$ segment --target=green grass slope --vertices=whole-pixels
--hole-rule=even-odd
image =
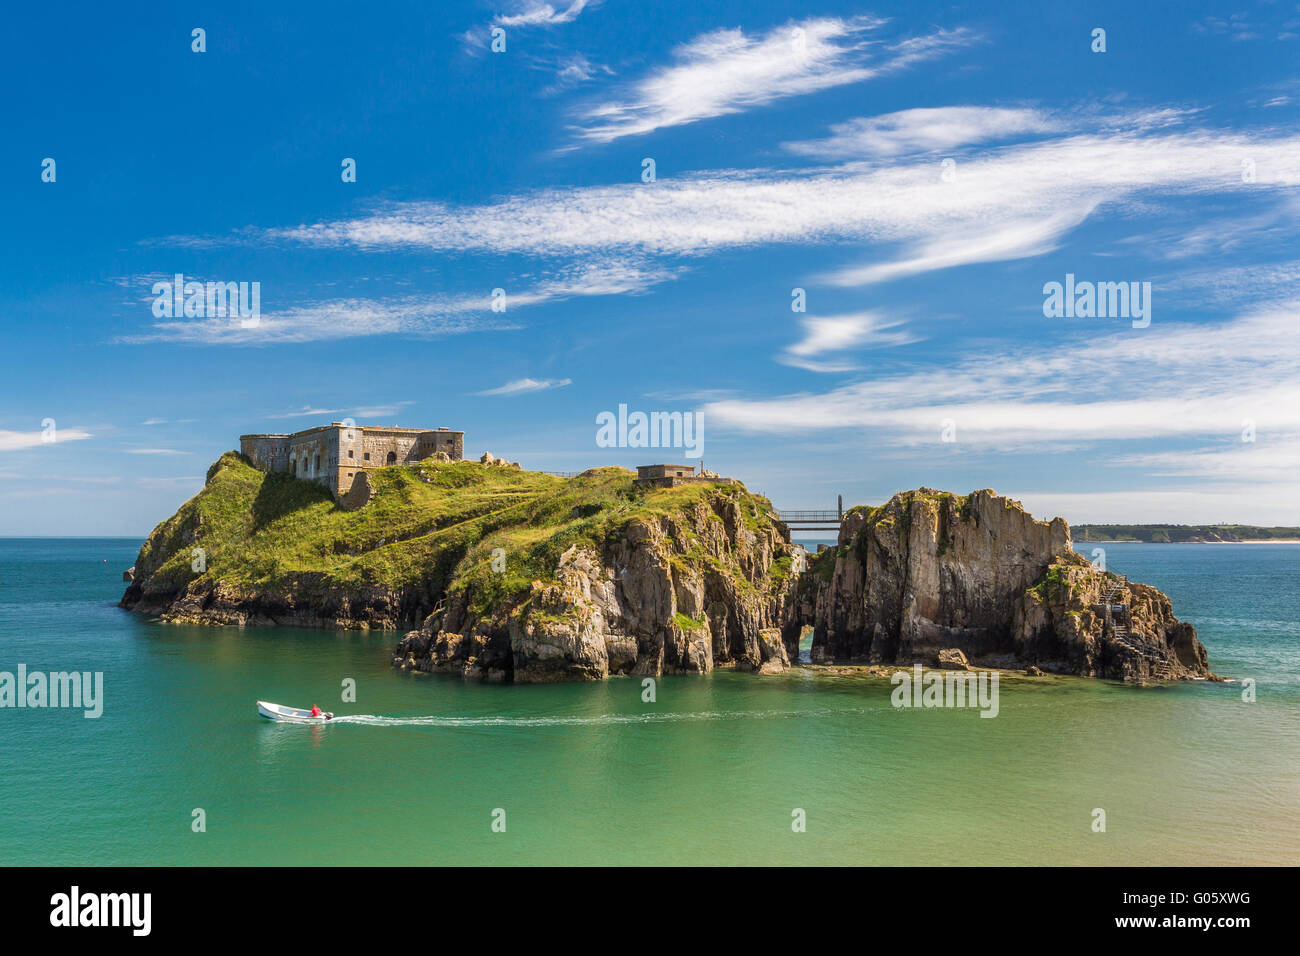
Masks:
[[[202,576],[241,592],[292,592],[308,580],[313,587],[356,591],[367,587],[416,588],[435,596],[468,587],[474,606],[485,606],[526,592],[533,580],[551,581],[561,554],[576,542],[600,549],[606,540],[637,518],[673,515],[719,493],[739,500],[745,521],[754,528],[773,524],[770,502],[735,485],[704,483],[670,489],[643,489],[633,485],[634,474],[621,468],[596,468],[572,478],[468,462],[424,462],[414,466],[394,466],[369,473],[376,495],[364,508],[350,512],[339,508],[324,487],[286,475],[261,473],[236,452],[228,452],[210,468],[207,486],[154,531],[140,552],[135,580],[123,603],[179,594]],[[493,571],[492,556],[495,548],[505,549],[505,573]],[[203,548],[206,570],[194,571],[194,548]]]

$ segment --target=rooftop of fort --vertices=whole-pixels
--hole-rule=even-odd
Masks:
[[[317,432],[338,428],[350,428],[372,433],[391,433],[418,434],[436,431],[464,435],[463,431],[453,430],[441,425],[437,429],[426,427],[386,426],[364,425],[348,422],[332,422],[327,425],[321,425],[289,433],[251,433],[239,435],[240,439],[267,438],[290,438]]]

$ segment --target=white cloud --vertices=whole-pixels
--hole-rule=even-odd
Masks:
[[[64,442],[83,440],[93,437],[89,432],[79,428],[65,428],[54,431],[55,441],[49,441],[42,430],[27,432],[0,430],[0,451],[12,451],[38,447],[44,445],[52,447]]]
[[[374,418],[388,418],[398,414],[404,408],[415,403],[408,400],[386,404],[358,407],[350,409],[336,408],[324,408],[307,405],[300,409],[287,412],[267,415],[265,417],[272,420],[283,419],[320,418],[330,416],[343,415],[346,411],[353,419]]]
[[[868,16],[848,19],[820,18],[788,23],[755,38],[739,28],[716,30],[696,37],[673,51],[674,64],[661,68],[633,84],[620,98],[591,105],[581,112],[577,132],[581,140],[603,142],[734,113],[788,98],[857,82],[934,57],[973,40],[966,31],[945,31],[886,47],[869,42],[868,36],[885,22]]]
[[[963,106],[959,107],[917,108],[866,118],[857,118],[831,127],[831,136],[818,140],[785,143],[785,149],[798,154],[840,160],[892,158],[902,155],[945,150],[977,143],[1039,133],[1058,132],[1066,128],[1062,120],[1034,109]]]
[[[384,405],[361,407],[353,409],[353,414],[357,419],[368,418],[376,419],[381,418],[390,418],[400,413],[402,409],[415,403],[408,400]]]
[[[510,310],[576,296],[636,294],[681,274],[685,266],[668,258],[706,256],[728,249],[786,244],[863,244],[873,253],[872,262],[836,268],[824,281],[844,286],[877,283],[975,263],[1020,259],[1054,250],[1078,225],[1105,214],[1142,217],[1164,201],[1189,197],[1221,197],[1234,204],[1250,196],[1252,213],[1281,239],[1295,234],[1290,222],[1300,178],[1300,136],[1168,129],[1187,117],[1187,110],[1155,110],[1097,122],[1107,130],[1013,145],[962,157],[952,181],[944,181],[938,161],[884,166],[853,164],[807,171],[722,171],[647,184],[544,189],[479,206],[457,207],[434,203],[392,204],[368,216],[259,232],[260,239],[368,251],[400,249],[551,259],[550,273],[521,290],[508,289]],[[264,313],[259,328],[243,330],[230,320],[174,320],[128,340],[261,344],[395,333],[426,335],[515,328],[511,318],[491,312],[489,295],[335,301]],[[1243,157],[1255,163],[1255,181],[1242,182]]]
[[[1300,319],[1300,301],[1254,312],[1221,324],[1154,322],[1149,329],[1105,333],[1098,320],[1079,320],[1077,332],[1052,348],[1012,347],[955,357],[942,368],[926,368],[849,384],[825,393],[788,395],[767,399],[730,399],[706,404],[702,410],[715,425],[754,433],[794,427],[804,432],[846,428],[871,430],[882,442],[916,447],[939,442],[942,420],[952,418],[961,447],[988,449],[1064,447],[1080,443],[1216,437],[1220,443],[1238,439],[1248,419],[1260,435],[1274,436],[1300,432],[1300,339],[1291,333]],[[1151,462],[1152,468],[1165,467],[1169,462]]]
[[[516,12],[495,17],[493,22],[499,25],[509,27],[547,27],[565,24],[574,21],[588,5],[588,0],[573,0],[567,8],[558,11],[550,4],[529,0],[517,6]]]
[[[476,393],[485,396],[513,396],[563,387],[571,384],[572,380],[568,378],[560,379],[535,379],[527,377],[515,380],[498,387]]]
[[[1186,293],[1197,301],[1231,305],[1262,299],[1283,299],[1294,294],[1300,283],[1300,259],[1283,262],[1201,269],[1173,277],[1161,285],[1171,290]]]
[[[889,331],[898,327],[902,323],[886,321],[874,311],[824,317],[809,317],[801,321],[805,334],[803,339],[790,345],[777,359],[783,363],[817,372],[842,372],[858,368],[856,364],[843,361],[825,361],[818,357],[827,353],[840,352],[853,348],[904,345],[917,339],[905,331]]]
[[[1209,446],[1126,455],[1115,459],[1116,464],[1137,466],[1152,476],[1212,478],[1248,482],[1292,481],[1300,472],[1300,432],[1284,431],[1276,433],[1255,434],[1252,441],[1243,441],[1240,435],[1235,435]]]
[[[269,415],[265,416],[269,419],[288,419],[310,417],[317,417],[342,413],[343,409],[333,409],[317,408],[310,406],[305,406],[299,410]]]
[[[1136,205],[1157,196],[1216,194],[1237,197],[1247,188],[1260,198],[1300,184],[1300,137],[1193,132],[1156,134],[1131,132],[1072,136],[998,150],[959,162],[954,182],[943,182],[939,163],[877,168],[851,166],[808,172],[725,171],[655,183],[542,190],[474,208],[427,203],[401,204],[366,217],[269,231],[263,236],[328,247],[403,248],[548,256],[600,255],[702,255],[723,249],[777,243],[912,242],[942,263],[944,243],[957,236],[975,242],[981,234],[999,232],[1003,248],[1041,248],[1066,217],[1106,206]],[[1243,156],[1256,161],[1257,181],[1246,187],[1239,176]]]
[[[555,70],[555,82],[542,91],[544,95],[552,95],[590,81],[602,75],[612,75],[613,71],[606,66],[592,63],[587,57],[581,54],[574,54],[567,57]]]
[[[505,313],[493,311],[495,301],[490,291],[477,295],[328,300],[279,310],[263,310],[256,326],[244,328],[239,318],[220,317],[166,320],[154,323],[150,332],[121,337],[119,341],[132,344],[165,341],[199,344],[264,345],[329,340],[391,334],[435,336],[516,329],[522,327],[512,316],[515,309],[582,296],[635,294],[674,276],[672,269],[640,265],[624,259],[587,256],[587,260],[556,271],[534,285],[520,289],[506,288]]]
[[[1067,210],[1050,215],[1045,218],[1013,222],[994,229],[963,231],[930,239],[916,246],[906,258],[842,269],[824,277],[824,281],[837,286],[861,286],[957,266],[1038,256],[1054,250],[1060,238],[1083,222],[1093,212],[1093,206],[1080,209]]]
[[[309,304],[278,310],[263,310],[256,326],[244,328],[239,318],[217,317],[167,320],[154,323],[150,332],[122,337],[121,341],[132,344],[160,341],[184,342],[194,344],[262,345],[341,339],[363,336],[400,333],[423,335],[445,335],[515,327],[512,323],[492,318],[490,295],[458,298],[344,299]]]

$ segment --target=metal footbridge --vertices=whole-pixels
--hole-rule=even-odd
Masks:
[[[843,498],[839,495],[836,510],[776,510],[776,516],[792,531],[838,531],[843,519]]]

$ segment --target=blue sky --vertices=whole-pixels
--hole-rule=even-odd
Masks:
[[[199,489],[206,467],[246,431],[293,431],[332,420],[464,428],[468,455],[489,451],[547,471],[681,459],[682,451],[597,447],[596,415],[619,408],[701,414],[705,463],[790,508],[879,501],[906,487],[997,488],[1041,515],[1088,521],[1300,523],[1300,338],[1297,334],[1300,200],[1300,8],[1295,4],[885,4],[510,2],[493,4],[159,4],[123,18],[98,4],[27,5],[8,12],[0,53],[7,122],[0,164],[5,251],[0,266],[5,375],[0,380],[0,534],[143,534]],[[192,280],[260,282],[260,320],[155,316],[153,283],[179,273]],[[1129,316],[1046,317],[1044,287],[1071,274],[1080,282],[1150,283],[1150,324],[1137,328]],[[343,159],[356,160],[356,182],[342,181]],[[505,289],[505,312],[492,311],[492,289]],[[192,51],[192,29],[205,30],[206,51]],[[505,51],[491,50],[492,29],[504,30]]]

